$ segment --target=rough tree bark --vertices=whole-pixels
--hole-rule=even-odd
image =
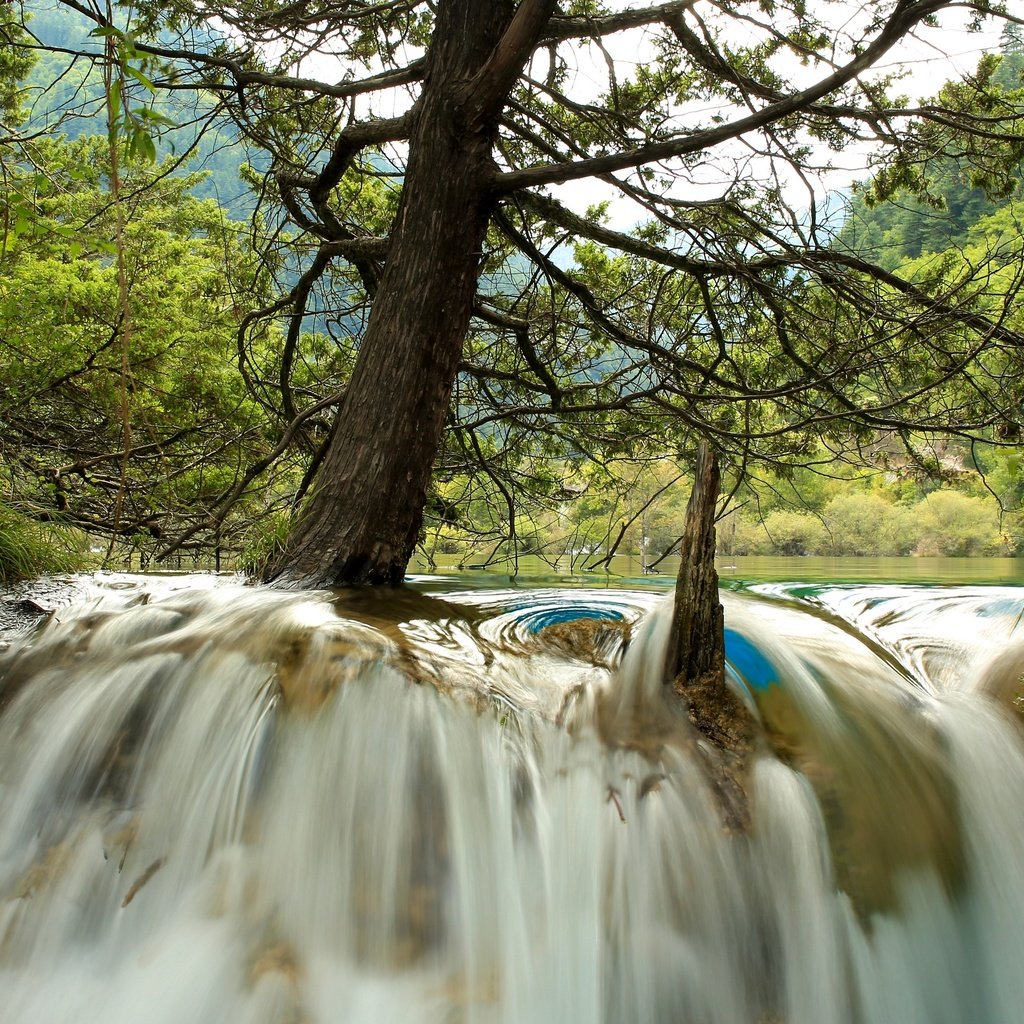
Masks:
[[[314,587],[356,583],[401,583],[418,537],[431,472],[441,440],[457,368],[470,320],[485,233],[492,208],[497,115],[540,31],[554,8],[554,0],[525,0],[517,7],[512,0],[448,0],[437,5],[437,20],[411,136],[402,199],[371,317],[330,445],[309,498],[281,556],[268,568],[267,578],[283,586]]]
[[[750,711],[725,682],[724,619],[714,562],[715,546],[715,519],[720,477],[716,455],[706,441],[699,446],[693,489],[687,508],[681,552],[681,563],[676,585],[671,633],[666,658],[664,680],[683,701],[691,724],[712,743],[700,745],[709,786],[717,798],[726,828],[745,832],[750,826],[750,811],[747,797],[751,756],[761,742],[761,729]]]
[[[681,563],[676,583],[671,633],[666,656],[665,681],[674,685],[685,694],[687,688],[699,683],[717,688],[724,688],[724,631],[723,610],[719,597],[719,581],[714,562],[716,505],[719,493],[720,475],[716,454],[705,441],[699,447],[693,487],[687,507],[683,538],[680,547]]]

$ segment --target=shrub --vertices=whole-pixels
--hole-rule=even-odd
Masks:
[[[952,491],[936,491],[924,498],[914,509],[920,528],[920,538],[914,553],[920,555],[968,556],[997,552],[1001,550],[997,513],[993,502]]]
[[[891,503],[880,495],[868,492],[854,492],[835,496],[823,510],[829,538],[826,552],[836,555],[904,555],[910,552],[919,538],[914,515],[905,507]]]
[[[782,555],[804,555],[816,553],[824,549],[827,544],[827,531],[820,518],[809,513],[785,509],[779,509],[769,513],[764,522],[764,529],[770,538],[771,552]]]

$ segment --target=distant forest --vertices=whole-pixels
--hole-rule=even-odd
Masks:
[[[986,176],[984,160],[979,162],[977,153],[965,154],[962,161],[945,155],[916,168],[915,183],[927,182],[927,199],[916,197],[884,174],[855,186],[850,208],[838,237],[841,245],[871,258],[888,269],[927,253],[938,253],[967,246],[974,226],[1022,196],[1022,165],[1018,163],[1015,175],[999,172]],[[999,52],[982,63],[994,82],[1008,91],[1020,89],[1024,75],[1024,27],[1010,24],[1004,31]]]
[[[170,122],[159,138],[159,158],[175,157],[182,160],[177,174],[202,172],[189,189],[199,199],[214,199],[231,219],[246,220],[255,208],[255,196],[242,169],[267,165],[265,154],[249,150],[232,126],[222,121],[203,127],[197,138],[196,125],[207,121],[215,103],[214,97],[191,93],[161,93],[152,96],[152,107]],[[95,64],[78,60],[70,70],[64,53],[40,51],[35,63],[24,82],[30,124],[58,125],[68,140],[104,133],[105,112],[101,77]],[[29,26],[42,42],[59,50],[75,51],[100,48],[100,40],[90,38],[90,22],[65,8],[56,9],[39,0],[23,5],[30,14]]]

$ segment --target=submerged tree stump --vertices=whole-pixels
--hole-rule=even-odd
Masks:
[[[719,804],[726,830],[744,833],[750,826],[750,813],[747,795],[747,780],[750,755],[758,743],[758,729],[752,714],[725,683],[724,616],[719,596],[719,583],[715,563],[715,520],[720,477],[716,456],[706,441],[699,448],[693,489],[687,508],[669,641],[663,679],[683,701],[690,721],[700,735],[710,742],[699,746],[706,779]]]
[[[666,656],[664,681],[683,689],[692,684],[717,684],[724,689],[724,631],[723,610],[719,597],[719,582],[715,564],[715,520],[720,481],[720,473],[715,452],[703,440],[699,446],[693,489],[688,503],[680,551],[681,561],[676,583],[672,625]]]

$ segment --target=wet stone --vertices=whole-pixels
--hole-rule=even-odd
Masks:
[[[599,667],[612,668],[616,665],[630,637],[630,624],[622,620],[591,617],[582,617],[562,622],[554,623],[540,630],[536,635],[537,642],[547,648]]]
[[[277,681],[286,707],[309,715],[318,711],[339,687],[357,678],[370,666],[395,661],[396,647],[385,637],[370,628],[357,623],[342,622],[333,628],[321,627],[304,629],[285,638],[270,658],[277,663]]]

